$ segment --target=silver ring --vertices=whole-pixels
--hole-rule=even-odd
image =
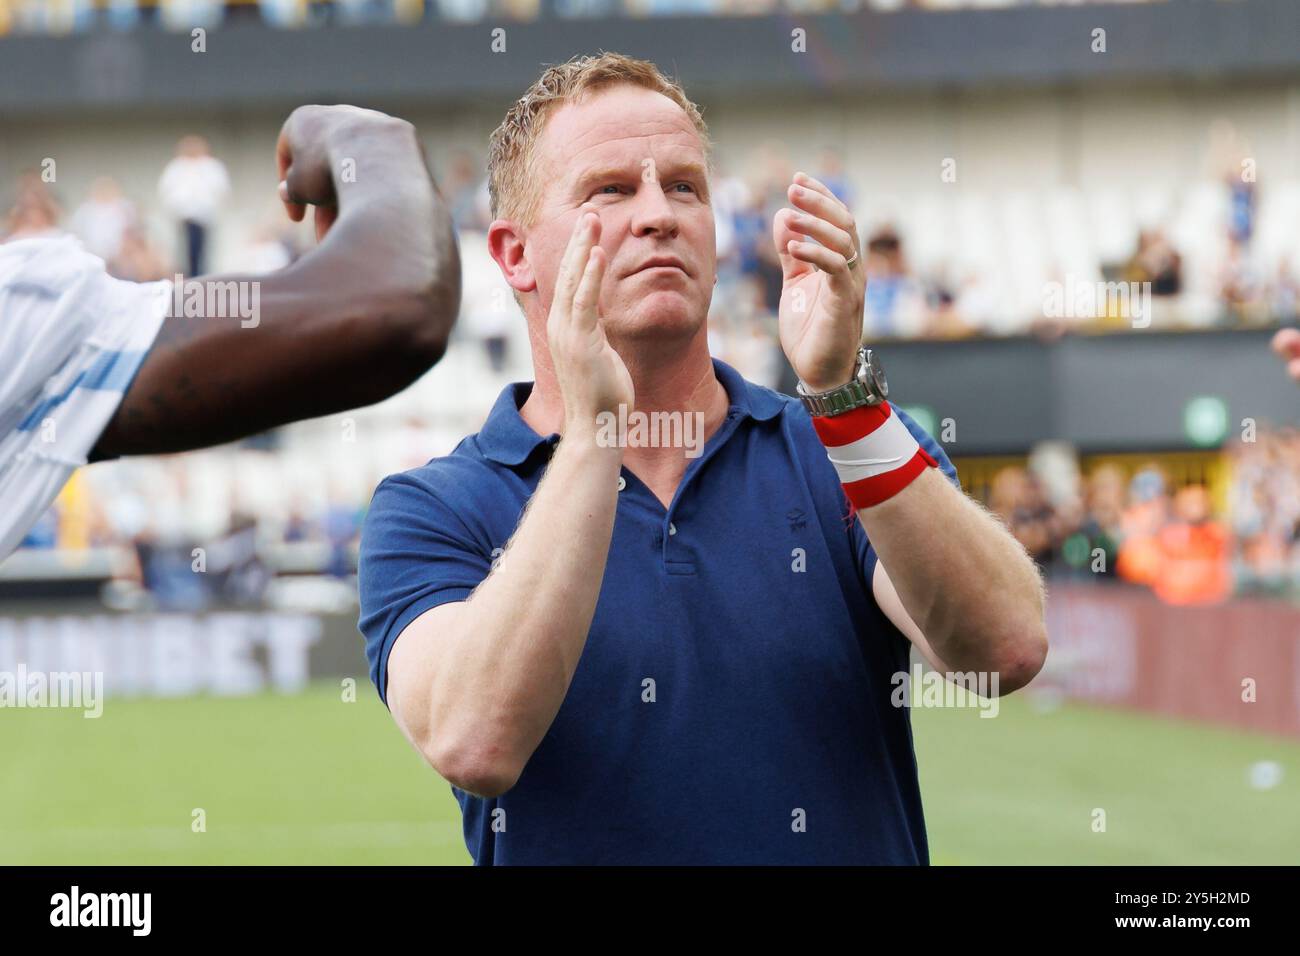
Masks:
[[[858,250],[854,250],[853,256],[846,260],[846,265],[848,268],[852,268],[859,258],[859,254]]]

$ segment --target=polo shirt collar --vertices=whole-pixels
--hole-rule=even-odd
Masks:
[[[554,443],[558,435],[540,436],[522,418],[519,411],[533,389],[533,382],[516,382],[506,386],[496,401],[477,437],[479,450],[489,459],[511,468],[526,461],[540,445]],[[715,373],[727,392],[730,405],[744,416],[760,421],[768,421],[778,416],[784,408],[784,402],[776,393],[748,382],[733,368],[717,359],[713,359]]]
[[[728,393],[730,405],[740,411],[743,415],[759,421],[768,421],[780,415],[786,404],[781,396],[771,390],[746,381],[735,369],[715,358],[713,362],[715,373]]]
[[[479,447],[484,456],[503,465],[513,467],[522,463],[540,446],[554,440],[554,436],[544,437],[536,433],[521,417],[519,410],[527,399],[533,387],[533,382],[516,382],[506,386],[496,401],[477,437]]]

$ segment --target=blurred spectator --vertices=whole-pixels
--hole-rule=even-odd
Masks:
[[[900,238],[893,226],[882,226],[867,238],[864,257],[867,281],[863,335],[867,340],[919,333],[923,329],[924,295],[922,288],[909,274]]]
[[[1238,559],[1238,576],[1246,590],[1273,590],[1300,583],[1300,432],[1288,428],[1277,430],[1259,429],[1253,442],[1237,442],[1230,450],[1233,473],[1230,506],[1233,532],[1240,543]]]
[[[709,316],[709,343],[710,353],[738,370],[747,380],[775,389],[782,385],[782,373],[788,370],[788,365],[780,348],[776,316],[767,309],[762,285],[755,276],[746,276],[738,281],[727,303],[715,302]]]
[[[1140,470],[1130,481],[1129,502],[1121,516],[1121,528],[1122,542],[1116,564],[1117,571],[1122,578],[1135,583],[1152,586],[1159,571],[1160,557],[1157,536],[1169,517],[1169,499],[1165,475],[1158,467],[1151,465]]]
[[[334,0],[338,13],[338,22],[345,24],[353,24],[383,22],[390,21],[393,17],[393,9],[392,0]]]
[[[733,253],[739,276],[760,276],[762,248],[772,245],[770,221],[765,220],[760,198],[748,187],[732,192],[737,204],[731,210]],[[767,293],[764,288],[765,302]]]
[[[1227,178],[1227,187],[1230,193],[1228,234],[1231,241],[1244,246],[1250,242],[1254,230],[1256,203],[1256,186],[1254,180],[1248,180],[1239,166],[1232,169]]]
[[[969,333],[970,329],[962,317],[957,307],[957,291],[946,268],[938,268],[922,284],[924,299],[923,307],[926,313],[926,330],[929,335],[941,338],[958,337]]]
[[[78,236],[89,251],[107,262],[111,262],[118,256],[126,230],[136,222],[136,215],[133,205],[125,199],[116,181],[109,177],[99,177],[93,182],[89,197],[74,212],[70,221],[71,231]]]
[[[1284,256],[1278,264],[1275,281],[1273,285],[1271,310],[1273,318],[1284,324],[1295,321],[1300,315],[1300,281],[1293,270],[1292,261]]]
[[[1062,554],[1067,565],[1075,570],[1104,577],[1115,575],[1121,531],[1121,522],[1125,499],[1125,480],[1119,468],[1113,465],[1099,467],[1087,480],[1083,513],[1074,524],[1074,530],[1066,539],[1062,546]]]
[[[1150,283],[1152,296],[1176,296],[1182,291],[1182,258],[1159,228],[1139,231],[1136,250],[1125,266],[1123,272],[1123,280],[1127,282]]]
[[[495,0],[493,5],[495,15],[502,18],[520,21],[530,21],[538,18],[541,7],[541,0]]]
[[[189,543],[163,541],[151,533],[143,533],[134,540],[134,547],[139,569],[140,583],[153,599],[159,609],[174,611],[199,611],[210,604],[206,575],[194,573]]]
[[[557,15],[561,17],[581,17],[585,18],[607,16],[613,15],[620,11],[623,5],[621,0],[554,0],[554,8]]]
[[[512,325],[522,325],[523,317],[515,302],[512,289],[502,275],[500,269],[488,251],[486,234],[479,231],[467,231],[459,235],[462,270],[461,329],[482,344],[489,366],[494,373],[502,374],[507,367],[509,359],[508,349]]]
[[[57,34],[88,29],[94,18],[94,5],[92,0],[40,0],[36,2],[19,3],[17,7],[17,17],[20,27],[25,31]]]
[[[126,228],[122,235],[118,253],[108,265],[108,272],[118,278],[136,282],[150,282],[172,277],[173,271],[164,255],[150,242],[143,226],[139,224],[132,224]]]
[[[299,543],[318,539],[322,533],[320,527],[305,514],[302,500],[294,500],[290,506],[288,515],[283,524],[281,538],[284,543]]]
[[[363,508],[355,501],[349,501],[347,496],[336,494],[326,509],[323,521],[324,530],[330,546],[330,554],[326,572],[335,577],[347,577],[353,569],[352,549],[359,537]]]
[[[488,9],[488,0],[436,0],[437,8],[440,17],[447,20],[457,22],[475,22],[486,17]]]
[[[729,284],[740,278],[743,270],[738,218],[751,204],[751,191],[742,178],[731,174],[724,159],[719,157],[715,159],[714,173],[710,181],[710,199],[714,214],[716,238],[715,244],[719,279],[719,293],[725,297]]]
[[[36,172],[29,172],[20,176],[14,204],[7,215],[2,234],[5,241],[38,236],[57,231],[61,213],[59,205],[47,185]]]
[[[1258,269],[1244,244],[1231,240],[1228,244],[1226,257],[1221,266],[1219,281],[1220,297],[1228,318],[1238,323],[1256,323],[1266,319],[1266,303],[1265,292]]]
[[[489,223],[489,206],[486,177],[482,172],[483,164],[470,150],[458,149],[451,156],[446,177],[442,180],[441,188],[448,201],[457,231],[472,230],[486,232]]]
[[[742,245],[742,269],[746,275],[756,275],[762,284],[765,310],[774,314],[778,312],[783,283],[783,272],[772,236],[773,218],[780,209],[789,206],[788,191],[794,172],[785,143],[775,140],[763,144],[756,156],[757,175],[750,190],[750,205],[736,217],[739,238]]]
[[[834,147],[827,147],[822,153],[818,170],[813,175],[828,187],[834,195],[852,210],[855,204],[855,195],[845,171],[841,154]]]
[[[159,0],[162,23],[168,29],[186,33],[197,27],[210,28],[218,26],[224,17],[225,7],[223,0]]]
[[[103,6],[105,20],[112,29],[123,31],[133,29],[138,25],[141,19],[142,10],[139,0],[108,0]]]
[[[190,134],[179,141],[175,156],[165,168],[159,183],[159,195],[165,209],[181,225],[188,275],[197,276],[206,273],[206,256],[210,230],[218,212],[230,191],[230,182],[225,166],[212,155],[207,139]]]
[[[988,505],[989,509],[998,515],[1035,561],[1042,565],[1050,564],[1054,556],[1057,539],[1054,514],[1044,495],[1037,476],[1019,467],[1001,469],[991,483]]]
[[[285,28],[299,27],[305,24],[309,10],[309,3],[305,0],[258,0],[258,4],[263,20],[273,26]]]
[[[1232,589],[1229,562],[1230,555],[1227,531],[1220,523],[1211,519],[1208,493],[1202,485],[1189,485],[1178,490],[1173,499],[1173,519],[1159,530],[1156,540],[1158,562],[1152,583],[1153,590],[1160,599],[1170,604],[1183,605],[1214,603],[1227,599]]]
[[[237,606],[255,605],[260,602],[273,575],[258,554],[258,526],[254,516],[244,513],[234,513],[228,532],[206,546],[206,581],[209,598]]]

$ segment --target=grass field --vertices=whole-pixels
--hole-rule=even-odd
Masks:
[[[79,711],[0,709],[0,864],[468,864],[461,837],[459,810],[449,790],[408,747],[377,700],[360,686],[356,703],[344,703],[333,684],[296,697],[265,696],[237,699],[109,700],[99,720],[86,720]],[[1004,700],[998,718],[981,720],[975,710],[916,711],[914,722],[933,861],[940,864],[1073,863],[1300,863],[1300,743],[1069,705],[1041,714],[1021,695]],[[1282,766],[1281,781],[1270,789],[1254,789],[1248,779],[1252,763],[1268,760]],[[1093,808],[1106,810],[1106,833],[1092,832]],[[192,832],[192,812],[202,808],[207,832]]]

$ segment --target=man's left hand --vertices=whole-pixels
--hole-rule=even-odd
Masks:
[[[799,378],[811,391],[825,391],[848,383],[853,377],[862,331],[866,278],[865,266],[858,254],[857,226],[847,207],[819,180],[797,172],[787,194],[795,209],[783,208],[774,216],[773,233],[783,272],[783,285],[779,308],[779,331],[782,348]]]

